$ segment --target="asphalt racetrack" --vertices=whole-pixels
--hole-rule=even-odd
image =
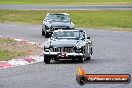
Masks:
[[[132,10],[132,5],[0,5],[0,9],[11,9],[14,10],[12,9],[17,10]]]
[[[78,85],[75,78],[77,69],[80,65],[85,69],[87,73],[92,74],[98,74],[96,73],[105,74],[124,74],[128,74],[132,75],[132,32],[128,32],[108,31],[98,30],[84,29],[87,33],[87,35],[90,35],[93,42],[93,54],[92,59],[81,64],[79,63],[70,61],[62,61],[56,62],[52,61],[50,65],[49,63],[48,65],[43,62],[41,62],[34,64],[23,66],[6,69],[1,69],[0,72],[0,88],[130,88],[132,87],[132,83],[126,84],[87,84],[83,86]],[[8,24],[0,23],[0,36],[10,37],[13,38],[17,38],[26,39],[30,41],[35,41],[40,43],[43,44],[47,39],[42,36],[41,35],[41,25],[26,25],[12,24]]]

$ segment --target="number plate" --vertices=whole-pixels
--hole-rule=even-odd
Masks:
[[[58,53],[57,56],[58,57],[68,57],[67,53],[65,52],[60,52],[62,53]]]

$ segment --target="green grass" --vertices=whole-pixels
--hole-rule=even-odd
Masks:
[[[15,42],[17,41],[6,38],[0,38],[0,43],[10,43]]]
[[[82,5],[87,4],[132,4],[132,0],[0,0],[0,4],[46,4],[44,5],[54,4],[63,5],[61,4],[66,5],[71,5],[76,4],[77,5],[84,4]]]
[[[25,56],[27,54],[24,52],[17,51],[11,50],[14,49],[9,46],[13,46],[13,43],[14,45],[17,41],[7,38],[0,38],[0,61],[3,61],[13,59],[21,56]]]
[[[23,52],[16,52],[5,50],[0,50],[0,61],[7,61],[5,60],[15,59],[17,57],[23,56],[27,54]]]
[[[10,10],[0,10],[0,22],[14,22],[19,23],[36,24],[42,24],[42,21],[47,13],[49,12],[56,13],[62,12],[69,13],[72,20],[75,24],[76,27],[81,27],[86,28],[84,27],[91,28],[123,28],[123,30],[126,30],[128,28],[131,32],[132,26],[132,11],[30,11],[32,10],[28,11],[24,11]]]

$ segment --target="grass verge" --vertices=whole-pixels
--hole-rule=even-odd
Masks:
[[[12,59],[19,57],[24,56],[27,54],[23,52],[14,52],[6,50],[0,50],[0,61],[4,61]]]
[[[4,23],[5,22],[15,22],[20,23],[37,24],[42,24],[42,20],[43,20],[47,13],[51,12],[52,13],[58,13],[62,12],[62,13],[66,12],[64,13],[69,13],[72,20],[75,24],[76,27],[91,28],[106,28],[110,29],[114,28],[116,29],[117,27],[117,30],[121,28],[121,30],[130,31],[132,31],[132,11],[33,11],[29,10],[25,11],[25,10],[20,11],[16,10],[0,10],[0,22]]]
[[[0,0],[0,4],[41,4],[50,5],[48,4],[52,5],[50,4],[57,5],[74,5],[72,4],[76,5],[80,5],[95,4],[106,4],[104,5],[109,4],[132,4],[132,0]]]
[[[38,54],[42,53],[41,52],[41,48],[40,50],[37,46],[29,44],[22,42],[18,42],[14,40],[7,38],[0,38],[0,61],[4,61],[17,58],[20,58],[27,55]]]

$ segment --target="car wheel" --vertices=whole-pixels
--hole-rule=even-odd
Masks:
[[[51,58],[49,56],[45,55],[44,56],[44,61],[46,64],[50,64],[50,62]]]
[[[45,34],[45,33],[42,28],[42,36],[46,35]]]
[[[85,59],[84,57],[78,57],[78,59],[79,63],[83,63]]]
[[[86,60],[90,60],[91,59],[91,55],[90,53],[89,57],[86,58]]]
[[[49,33],[47,32],[45,32],[45,38],[49,38]]]
[[[91,47],[91,56],[93,53],[93,49]]]

